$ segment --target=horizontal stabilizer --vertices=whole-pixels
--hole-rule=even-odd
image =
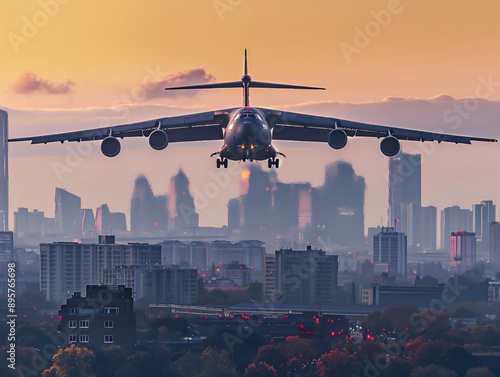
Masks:
[[[242,81],[237,81],[233,82],[218,83],[208,84],[192,85],[188,86],[174,87],[165,88],[165,90],[174,90],[195,89],[205,89],[226,88],[240,88],[244,87]]]
[[[259,88],[266,88],[287,89],[299,89],[318,90],[325,90],[325,88],[315,87],[303,86],[284,84],[273,83],[265,82],[251,81],[249,84],[250,87]]]

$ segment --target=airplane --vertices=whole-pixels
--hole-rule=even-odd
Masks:
[[[250,88],[325,90],[324,88],[255,81],[248,75],[247,52],[245,48],[244,63],[244,73],[240,81],[173,87],[164,90],[191,90],[225,88],[243,88],[243,107],[225,109],[179,116],[167,117],[130,124],[40,136],[16,138],[5,140],[7,142],[29,141],[33,144],[55,142],[101,140],[101,152],[108,157],[113,157],[119,154],[121,148],[119,138],[132,137],[149,137],[149,145],[156,150],[164,150],[171,142],[180,142],[214,140],[223,140],[223,144],[219,151],[212,153],[211,157],[218,156],[216,163],[217,168],[227,168],[228,160],[239,161],[259,161],[268,160],[268,168],[279,167],[279,156],[286,157],[272,145],[272,140],[280,140],[314,142],[327,142],[332,149],[341,149],[345,147],[349,137],[372,137],[381,138],[380,149],[383,154],[389,157],[397,155],[401,149],[400,140],[449,142],[468,144],[472,141],[497,142],[495,139],[453,135],[356,122],[348,120],[250,106]]]

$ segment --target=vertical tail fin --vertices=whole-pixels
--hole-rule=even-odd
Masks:
[[[245,48],[244,64],[244,75],[248,75],[248,71],[247,58],[247,51]]]

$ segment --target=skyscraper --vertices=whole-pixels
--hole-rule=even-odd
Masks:
[[[450,242],[450,262],[451,266],[461,266],[472,267],[476,262],[476,238],[475,233],[471,232],[461,231],[456,231],[451,233]]]
[[[400,275],[404,277],[407,275],[407,238],[405,234],[400,232],[396,232],[394,227],[382,227],[381,232],[373,237],[373,260],[376,265],[387,265],[387,268],[391,274],[396,272]]]
[[[490,226],[490,262],[496,266],[497,270],[500,266],[500,222],[492,222]]]
[[[56,188],[55,195],[55,215],[56,227],[59,234],[66,236],[75,236],[80,237],[82,233],[81,206],[81,198],[61,188]]]
[[[434,206],[429,206],[420,208],[419,231],[420,229],[419,241],[421,245],[421,250],[435,250],[437,243],[437,208]]]
[[[9,231],[3,231],[1,232],[0,233],[0,262],[6,262],[11,261],[14,259],[13,250],[13,232]]]
[[[490,224],[496,221],[496,207],[491,200],[487,200],[473,206],[474,216],[474,230],[476,235],[476,239],[479,243],[478,247],[483,251],[490,251]]]
[[[104,204],[97,208],[96,212],[95,227],[100,235],[115,233],[120,232],[124,232],[127,230],[126,225],[126,218],[124,213],[117,212],[115,213],[110,212],[109,208],[107,204]]]
[[[397,226],[397,231],[405,231],[408,237],[409,243],[414,244],[418,241],[419,231],[418,212],[421,206],[421,154],[413,154],[399,153],[397,156],[390,158],[389,165],[389,222],[390,226]]]
[[[8,115],[6,111],[0,110],[0,134],[1,138],[0,157],[0,165],[1,163],[0,172],[0,231],[9,231],[9,210],[8,206],[9,202],[8,189],[8,143],[3,142],[8,138]]]
[[[168,211],[167,196],[156,196],[154,195],[149,182],[145,176],[139,176],[135,181],[135,186],[131,201],[130,217],[131,231],[136,232],[154,233],[159,232],[166,232],[168,228],[168,224],[169,216]]]
[[[472,232],[473,228],[473,215],[472,211],[466,209],[462,209],[456,205],[452,207],[448,207],[441,211],[441,249],[449,251],[450,244],[449,239],[451,233],[457,231]]]
[[[194,199],[190,193],[190,184],[185,172],[181,169],[176,176],[172,177],[169,197],[170,199],[170,211],[172,224],[171,228],[179,229],[183,229],[195,227],[198,227],[199,221],[199,215],[196,211],[194,203]]]

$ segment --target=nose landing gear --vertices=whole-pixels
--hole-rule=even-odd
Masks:
[[[275,158],[269,158],[268,161],[268,168],[272,168],[270,167],[275,166],[277,168],[279,168],[279,159]]]
[[[216,160],[216,164],[217,168],[220,168],[222,166],[225,168],[229,167],[228,166],[228,159],[226,158],[219,158]]]

